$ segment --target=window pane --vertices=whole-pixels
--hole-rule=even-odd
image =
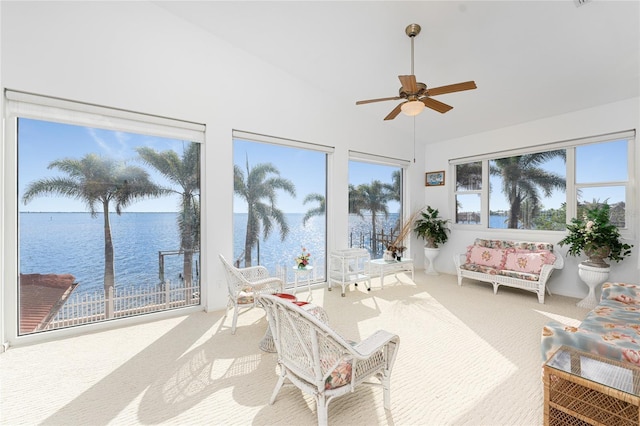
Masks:
[[[313,267],[313,281],[323,281],[325,273],[326,233],[326,182],[327,154],[321,152],[265,143],[234,139],[234,197],[233,208],[234,254],[233,263],[240,267],[260,265],[267,267],[272,276],[281,276],[289,286],[294,282],[293,267],[297,256],[301,254],[303,248],[311,255],[310,262]]]
[[[623,186],[604,186],[602,187],[595,187],[581,188],[578,192],[578,218],[582,215],[581,207],[587,204],[592,204],[605,203],[610,205],[611,220],[613,224],[621,228],[625,228],[626,223],[625,216],[626,211],[625,192],[626,188]]]
[[[388,245],[396,240],[402,228],[402,187],[402,167],[382,165],[356,161],[349,161],[349,234],[350,247],[366,248],[371,254],[372,258],[382,257],[384,251]],[[397,241],[402,246],[406,246],[406,241]]]
[[[611,142],[586,145],[576,147],[576,183],[625,182],[628,180],[627,160],[628,156],[627,140],[620,140]]]
[[[480,194],[458,194],[456,197],[456,223],[463,224],[481,224],[481,198]]]
[[[489,200],[490,228],[533,229],[554,229],[554,225],[537,219],[541,217],[553,217],[550,213],[551,209],[560,209],[565,200],[566,180],[566,150],[557,150],[521,155],[489,161],[490,175],[490,195]]]
[[[478,161],[479,162],[460,164],[456,166],[456,191],[463,191],[482,190],[482,162]]]
[[[18,118],[18,194],[21,201],[19,208],[20,334],[24,334],[178,307],[199,304],[200,192],[200,146],[196,143],[52,122]],[[113,298],[104,297],[113,290]],[[173,167],[165,167],[168,161]]]

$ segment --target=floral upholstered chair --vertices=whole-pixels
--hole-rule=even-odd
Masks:
[[[328,421],[328,404],[335,398],[353,391],[355,387],[362,384],[383,386],[383,403],[385,409],[390,410],[390,378],[399,345],[399,337],[384,330],[379,330],[361,342],[357,343],[346,340],[324,321],[295,303],[270,295],[261,294],[257,298],[266,311],[277,351],[280,374],[269,404],[274,404],[277,395],[284,384],[292,384],[316,399],[318,425],[325,426]],[[372,378],[376,378],[378,382],[368,382]]]
[[[269,276],[268,270],[263,266],[257,266],[245,268],[237,268],[233,266],[220,253],[219,257],[225,269],[228,287],[228,294],[229,298],[227,308],[227,313],[229,308],[233,308],[232,334],[235,334],[238,315],[240,310],[245,309],[250,309],[256,306],[257,301],[255,295],[263,293],[268,293],[272,294],[282,292],[284,287],[284,283],[281,279]]]

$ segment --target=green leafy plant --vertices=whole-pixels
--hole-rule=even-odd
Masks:
[[[568,235],[557,243],[561,246],[568,245],[567,255],[577,256],[583,253],[591,258],[595,252],[603,259],[608,259],[619,262],[629,255],[633,246],[622,242],[620,233],[617,227],[610,222],[610,206],[605,203],[593,203],[594,207],[586,209],[581,219],[577,218],[571,219],[571,224],[567,225]],[[606,263],[598,266],[608,266]]]
[[[425,239],[425,246],[429,248],[438,248],[440,244],[445,244],[448,240],[448,234],[450,231],[448,227],[449,220],[443,219],[439,216],[439,211],[427,205],[426,210],[422,211],[414,223],[414,231],[418,237]]]

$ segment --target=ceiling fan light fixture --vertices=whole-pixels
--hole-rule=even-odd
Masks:
[[[416,100],[412,101],[402,103],[401,109],[402,113],[408,116],[415,116],[421,113],[425,106],[423,102]]]

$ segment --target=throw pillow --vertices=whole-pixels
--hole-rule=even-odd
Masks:
[[[505,251],[500,249],[490,248],[473,245],[468,247],[467,254],[467,263],[468,263],[500,269],[504,266],[505,258]]]
[[[553,264],[556,259],[555,255],[549,251],[540,251],[534,252],[523,250],[509,250],[506,255],[506,261],[504,267],[504,269],[512,271],[534,274],[540,274],[543,264]]]

